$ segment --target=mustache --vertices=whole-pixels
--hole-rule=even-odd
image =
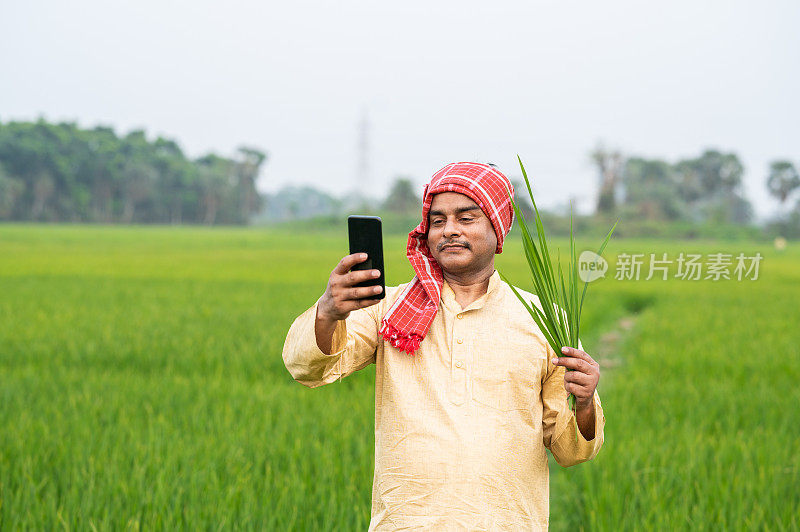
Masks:
[[[462,242],[452,241],[450,242],[445,242],[441,243],[438,247],[438,250],[441,251],[444,247],[452,245],[459,245],[465,247],[466,249],[470,249],[470,245],[466,242]]]

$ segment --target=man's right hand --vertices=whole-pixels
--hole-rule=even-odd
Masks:
[[[357,253],[343,257],[331,273],[326,290],[318,305],[317,319],[332,322],[346,319],[353,310],[367,307],[378,303],[381,299],[360,299],[378,294],[383,290],[381,286],[356,287],[355,285],[362,282],[378,278],[380,274],[378,269],[350,271],[353,266],[367,260],[367,253]]]
[[[367,270],[349,271],[353,266],[366,260],[368,254],[362,253],[345,256],[332,271],[326,290],[317,307],[317,313],[315,323],[315,331],[317,346],[326,354],[331,355],[333,335],[338,321],[346,319],[353,310],[367,307],[378,303],[381,299],[359,299],[365,297],[373,296],[383,289],[379,286],[358,287],[354,285],[364,281],[377,278],[380,274],[379,270]]]

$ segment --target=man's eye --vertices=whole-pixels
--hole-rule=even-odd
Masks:
[[[464,217],[460,219],[462,220],[460,221],[464,222],[468,222],[473,221],[473,218],[469,217]]]
[[[432,225],[439,225],[444,220],[438,219],[433,221],[432,220]]]

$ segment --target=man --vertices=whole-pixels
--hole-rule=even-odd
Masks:
[[[441,168],[425,188],[421,223],[409,235],[407,253],[417,275],[408,283],[386,289],[385,299],[371,299],[380,288],[353,286],[378,275],[376,270],[349,271],[366,257],[356,254],[345,256],[332,272],[325,292],[314,305],[292,323],[283,350],[284,363],[294,379],[311,388],[340,379],[372,363],[376,364],[375,429],[375,463],[369,531],[420,528],[431,530],[473,530],[548,529],[549,475],[545,448],[549,448],[559,465],[568,466],[594,458],[603,443],[604,416],[596,390],[600,366],[581,349],[568,349],[558,358],[526,310],[494,268],[494,255],[498,253],[514,219],[508,194],[514,188],[505,176],[489,165],[462,161]],[[577,416],[567,407],[567,391],[577,396]],[[526,298],[542,308],[536,296],[520,290]]]

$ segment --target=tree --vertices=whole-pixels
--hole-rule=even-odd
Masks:
[[[677,220],[683,215],[683,202],[678,191],[678,187],[674,177],[674,171],[671,165],[665,161],[656,159],[651,160],[635,157],[627,160],[624,167],[622,181],[624,192],[624,197],[623,201],[629,212],[636,217],[651,220]]]
[[[124,137],[121,148],[123,159],[121,193],[123,206],[120,221],[127,224],[133,221],[138,206],[147,201],[153,199],[159,174],[153,165],[150,155],[150,146],[145,137],[144,130],[134,130]]]
[[[198,168],[198,185],[200,189],[200,193],[202,208],[202,223],[210,225],[216,222],[218,213],[222,206],[227,192],[234,179],[234,163],[230,160],[211,153],[195,161]]]
[[[534,218],[534,212],[525,183],[521,180],[517,179],[510,179],[514,189],[514,200],[526,220]]]
[[[120,152],[120,142],[113,129],[108,127],[99,126],[86,132],[87,142],[90,153],[87,164],[90,168],[90,174],[93,204],[93,212],[95,220],[105,223],[111,222],[114,217],[114,199],[122,180],[121,172],[124,160]]]
[[[612,151],[606,150],[600,143],[590,155],[598,171],[600,186],[597,207],[597,213],[602,214],[611,214],[615,212],[616,208],[616,190],[621,177],[624,161],[622,154],[618,151]]]
[[[682,160],[675,165],[679,193],[687,205],[687,211],[694,220],[707,220],[721,222],[744,223],[741,221],[752,217],[752,208],[744,197],[741,189],[744,167],[735,153],[725,153],[715,150],[706,150],[699,158]]]
[[[728,194],[737,190],[741,185],[744,168],[735,153],[724,154],[716,150],[706,150],[699,158],[682,160],[675,165],[679,175],[680,191],[685,200],[691,203],[697,200]]]
[[[266,160],[267,154],[257,149],[249,147],[239,147],[238,152],[240,157],[235,166],[235,171],[238,178],[240,215],[243,223],[249,219],[250,215],[257,213],[260,209],[262,205],[256,187],[256,182],[262,165]]]
[[[277,192],[266,197],[269,204],[269,210],[264,212],[260,219],[267,221],[277,222],[322,216],[338,216],[342,211],[342,201],[327,193],[309,186],[284,186]]]
[[[109,127],[82,129],[73,123],[52,124],[40,119],[35,122],[11,122],[0,125],[0,219],[93,222],[246,223],[261,203],[261,197],[255,188],[255,179],[266,155],[253,148],[241,149],[236,160],[211,154],[196,161],[188,160],[175,140],[159,137],[151,143],[140,129],[120,137]]]
[[[770,193],[778,199],[782,206],[794,190],[800,187],[800,176],[797,170],[790,161],[782,160],[771,162],[769,174],[767,180],[767,187]]]
[[[14,212],[14,206],[25,189],[25,184],[20,180],[12,177],[8,175],[0,163],[0,220],[5,219],[12,219]]]
[[[383,204],[383,208],[387,210],[405,215],[410,215],[421,209],[421,198],[415,192],[413,182],[408,178],[397,178],[394,183],[386,199]]]
[[[55,181],[51,175],[47,170],[43,170],[35,179],[33,186],[33,203],[31,211],[31,218],[38,221],[42,216],[45,210],[45,206],[52,196],[55,190]]]

